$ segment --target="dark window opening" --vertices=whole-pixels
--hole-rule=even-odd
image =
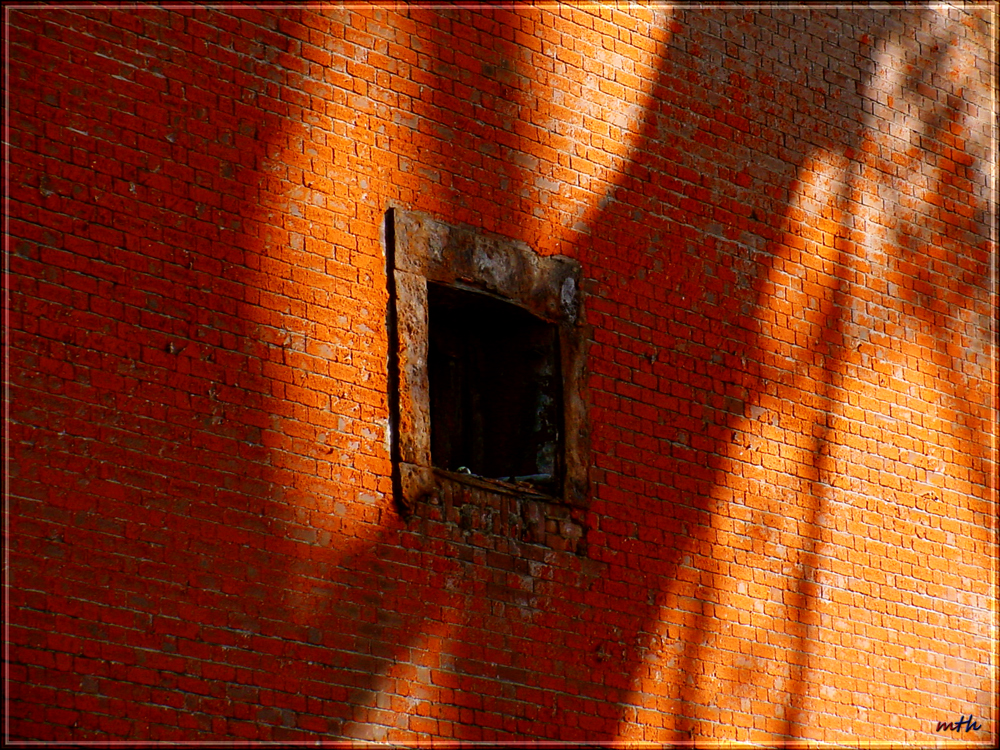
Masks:
[[[431,462],[438,468],[516,483],[525,483],[556,494],[561,468],[561,443],[562,393],[558,327],[511,303],[484,294],[428,282],[429,349],[428,376],[430,394]]]

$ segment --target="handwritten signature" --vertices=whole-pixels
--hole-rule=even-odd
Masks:
[[[936,731],[940,732],[945,731],[961,731],[964,725],[966,733],[972,730],[977,730],[981,729],[981,725],[973,720],[973,714],[966,718],[963,714],[958,722],[947,722],[939,721],[937,725]]]

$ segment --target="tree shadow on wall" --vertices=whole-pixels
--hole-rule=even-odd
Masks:
[[[696,13],[677,12],[678,33],[658,53],[658,77],[626,164],[600,202],[583,212],[584,229],[563,242],[564,251],[582,261],[589,281],[588,316],[596,332],[591,353],[596,497],[588,522],[607,544],[597,574],[571,573],[528,600],[524,639],[511,629],[495,639],[463,616],[442,631],[436,678],[449,685],[430,717],[467,724],[485,719],[484,695],[526,698],[510,703],[510,721],[491,728],[503,735],[627,737],[641,710],[654,709],[672,721],[647,739],[682,739],[695,734],[699,722],[743,725],[771,736],[801,736],[807,729],[813,653],[821,622],[824,525],[832,492],[830,446],[838,414],[848,399],[841,366],[847,345],[855,249],[850,213],[861,192],[852,158],[863,148],[866,119],[863,93],[850,78],[816,86],[829,72],[815,65],[793,82],[777,80],[750,64],[707,59],[692,78],[684,31],[700,26]],[[499,174],[512,220],[490,228],[540,245],[544,231],[530,206],[542,200],[537,176],[520,165],[538,165],[539,144],[518,137],[491,140],[472,126],[493,116],[454,98],[454,89],[468,82],[453,59],[430,76],[420,116],[435,136],[437,189],[415,198],[416,206],[457,221],[484,222],[472,197],[479,191],[461,179],[469,163],[492,164],[480,154],[498,151],[501,168],[476,172],[488,184]],[[569,700],[530,667],[547,626],[547,606],[573,610],[578,632],[564,634],[577,652],[546,663],[577,684],[582,696]],[[442,548],[457,564],[463,583],[454,590],[462,612],[488,613],[513,592],[484,597],[481,555],[453,541]],[[513,113],[524,106],[520,49],[507,44],[481,65],[508,78],[497,91],[479,92],[466,101],[504,101]],[[806,219],[792,207],[814,158],[832,161],[845,175],[815,189],[834,196]],[[818,103],[804,126],[780,95],[773,107],[751,108],[743,91],[758,82]],[[717,14],[716,33],[749,37],[767,28],[767,18],[736,11]],[[857,19],[863,10],[833,14],[815,12],[792,24],[806,37],[827,38],[835,19]],[[772,271],[803,274],[797,283],[799,311],[777,301]],[[398,629],[397,655],[433,620],[426,608]],[[832,243],[816,256],[814,231],[832,223]],[[385,685],[375,676],[354,707],[376,699]],[[877,33],[887,37],[905,25],[889,12]],[[796,469],[776,469],[775,460],[788,445]],[[373,643],[389,640],[384,629],[373,633]],[[633,701],[636,685],[644,684],[645,698]],[[532,572],[536,584],[548,575],[543,569]],[[857,44],[874,49],[881,36]],[[873,59],[861,78],[877,74]],[[653,676],[657,662],[672,669]],[[781,344],[782,327],[795,337]],[[799,249],[790,260],[781,248]],[[918,23],[929,11],[911,13]]]
[[[16,208],[37,223],[61,227],[79,254],[23,246],[27,259],[49,256],[67,269],[46,273],[90,290],[71,294],[61,285],[18,287],[12,296],[17,309],[31,310],[44,329],[18,336],[14,418],[22,432],[11,457],[25,467],[12,490],[24,546],[39,533],[53,540],[39,554],[14,553],[14,578],[32,590],[14,601],[14,621],[55,651],[72,654],[72,686],[61,669],[40,665],[12,694],[14,734],[60,739],[209,739],[227,735],[269,740],[336,731],[351,686],[379,672],[379,649],[364,639],[390,591],[419,572],[379,557],[386,534],[390,551],[402,549],[395,516],[381,529],[378,477],[379,420],[384,417],[384,359],[367,345],[365,305],[382,321],[376,221],[368,258],[345,231],[361,210],[340,199],[334,129],[323,113],[281,96],[302,64],[301,29],[288,29],[286,19],[248,11],[231,14],[146,8],[129,11],[20,11],[25,28],[14,47],[15,79],[37,97],[11,120],[25,150],[45,134],[44,156],[26,156],[13,177],[27,188]],[[38,686],[86,691],[89,710],[51,719]],[[66,40],[80,69],[96,71],[90,84],[67,82],[66,55],[38,55],[38,39]],[[58,386],[25,376],[48,347],[76,379]],[[50,126],[35,117],[44,100],[63,112]],[[82,28],[102,39],[100,55],[75,35]],[[413,590],[423,603],[436,601],[427,581]],[[62,146],[76,154],[73,166],[59,156]]]
[[[811,644],[816,638],[826,455],[844,387],[833,374],[845,354],[852,251],[839,249],[816,270],[811,324],[796,330],[771,275],[809,264],[780,255],[810,223],[794,207],[813,153],[831,152],[843,161],[863,145],[864,97],[843,80],[817,93],[818,67],[791,83],[763,70],[760,60],[717,56],[705,35],[759,46],[773,22],[766,13],[677,9],[657,44],[653,90],[617,124],[633,138],[612,178],[578,192],[563,186],[551,156],[583,132],[583,89],[560,95],[556,78],[540,93],[528,49],[496,33],[470,51],[462,43],[476,23],[536,23],[541,11],[406,11],[393,32],[391,12],[249,13],[221,16],[207,60],[229,44],[244,45],[244,67],[204,102],[164,97],[168,127],[148,128],[171,170],[189,153],[215,160],[202,200],[176,202],[157,180],[155,163],[141,165],[134,193],[117,195],[126,216],[153,211],[165,233],[159,250],[129,246],[120,258],[127,267],[163,251],[163,275],[187,294],[165,291],[154,276],[137,275],[129,292],[170,305],[169,319],[147,344],[149,362],[137,365],[148,330],[133,322],[121,329],[138,354],[116,355],[121,369],[133,365],[118,403],[135,417],[133,432],[154,443],[135,453],[125,498],[87,511],[129,520],[135,541],[122,545],[140,565],[119,587],[141,613],[133,627],[149,645],[143,656],[168,691],[183,691],[187,728],[172,734],[142,687],[133,737],[214,737],[241,733],[258,739],[297,740],[314,733],[377,739],[434,735],[477,738],[615,739],[658,717],[645,739],[678,740],[702,733],[701,722],[753,727],[772,736],[800,736],[806,726]],[[469,543],[425,504],[408,523],[391,506],[382,425],[388,413],[380,333],[384,297],[377,237],[382,207],[371,196],[396,196],[400,204],[525,240],[537,249],[574,255],[584,266],[591,344],[592,499],[589,557],[521,548],[503,538]],[[303,65],[300,22],[392,34],[438,26],[440,19],[458,19],[418,40],[416,137],[380,148],[366,118],[378,106],[352,87],[350,65],[332,59],[328,74],[338,87],[321,94],[359,114],[350,124],[278,95]],[[809,426],[796,477],[774,472],[772,447],[791,414]],[[194,50],[174,50],[164,22],[161,41],[140,51],[150,63],[201,69]],[[831,17],[858,17],[858,12],[809,13],[788,23],[804,36],[825,37]],[[154,655],[175,652],[212,666],[196,676],[158,665]],[[858,182],[839,179],[828,219],[839,226]],[[789,95],[830,100],[804,125]],[[423,174],[414,186],[381,162],[389,153]],[[528,135],[517,130],[536,111],[549,121]],[[109,675],[95,670],[101,698],[114,699]],[[763,701],[778,723],[753,723]],[[775,91],[763,109],[745,93]],[[777,499],[764,479],[785,475]],[[184,16],[191,31],[205,31],[194,12]],[[783,327],[802,337],[773,344]],[[221,106],[225,97],[241,103],[232,114]],[[891,10],[881,32],[899,28]],[[162,437],[153,422],[176,428]]]
[[[684,369],[698,374],[701,364],[713,384],[731,383],[744,358],[757,367],[738,383],[751,395],[741,402],[723,402],[723,389],[691,388],[691,403],[701,406],[706,417],[699,448],[687,452],[697,466],[710,466],[715,475],[693,492],[676,494],[671,501],[690,512],[694,528],[681,526],[684,539],[668,559],[654,557],[646,570],[660,572],[648,585],[659,593],[656,606],[669,623],[678,609],[685,611],[676,629],[668,625],[668,638],[649,638],[650,643],[663,649],[683,681],[666,696],[677,719],[675,738],[691,730],[694,717],[709,723],[735,723],[775,736],[809,736],[806,722],[812,658],[825,608],[817,574],[823,566],[827,501],[842,488],[829,459],[835,417],[849,400],[843,365],[850,337],[856,334],[856,266],[864,263],[861,233],[851,229],[851,205],[861,205],[857,158],[870,125],[863,106],[864,88],[855,94],[850,80],[826,90],[832,102],[812,131],[791,142],[789,129],[767,129],[766,111],[761,114],[762,137],[774,150],[756,156],[788,159],[782,145],[799,155],[797,180],[780,184],[792,205],[808,185],[807,163],[825,157],[846,176],[836,179],[829,202],[816,208],[816,218],[762,203],[760,196],[773,194],[763,181],[732,202],[719,195],[716,217],[729,205],[744,206],[751,216],[781,216],[776,237],[758,225],[750,230],[769,241],[766,252],[755,259],[752,283],[760,292],[751,313],[760,335],[746,332],[744,317],[712,310],[714,270],[728,263],[715,255],[697,270],[703,286],[687,310],[678,309],[675,321],[691,310],[721,323],[723,367],[708,357],[690,357]],[[790,456],[798,466],[792,477],[780,470],[762,475],[751,467],[774,468],[778,463],[767,452],[767,434],[782,436],[780,457]],[[798,271],[808,284],[799,284],[802,310],[790,309],[777,285]],[[916,27],[930,12],[917,10],[902,20],[888,13],[878,33],[887,38],[911,21]],[[822,37],[829,15],[808,14],[803,33]],[[642,675],[643,638],[639,637],[626,659]],[[744,595],[768,598],[769,590],[782,592],[781,599],[752,608]],[[770,489],[762,482],[733,480],[733,469],[741,465],[743,478],[761,477],[784,486]],[[785,420],[805,424],[803,444],[784,424]],[[782,249],[799,247],[817,254],[797,261]],[[646,679],[646,708],[665,704],[647,699],[662,696]],[[783,323],[795,334],[786,344],[773,341]],[[719,546],[740,546],[749,540],[749,549],[719,555]],[[724,425],[732,438],[713,435],[708,425]],[[742,564],[765,575],[751,579],[739,573]],[[750,248],[734,242],[730,263]],[[762,498],[780,499],[786,502],[780,513]],[[806,81],[823,80],[823,70],[808,71]],[[862,74],[870,81],[877,72],[873,60]],[[674,460],[670,475],[684,474],[684,464]],[[924,67],[928,77],[940,72],[934,60]],[[743,595],[742,613],[726,605]],[[750,540],[733,535],[734,519]],[[817,228],[832,235],[821,248]],[[647,622],[654,623],[661,617],[651,606]],[[749,623],[732,619],[750,613]],[[730,29],[740,29],[738,21],[725,24]],[[614,235],[603,227],[594,234]],[[646,734],[646,740],[670,737]],[[650,632],[644,622],[637,633]]]
[[[595,371],[621,379],[645,375],[671,384],[670,396],[662,400],[638,387],[635,399],[659,410],[653,435],[615,408],[593,408],[595,454],[602,452],[618,470],[597,473],[604,488],[618,485],[634,493],[644,515],[637,528],[634,505],[600,499],[590,520],[593,528],[612,529],[607,544],[622,560],[636,549],[644,563],[629,569],[613,561],[588,582],[580,579],[553,593],[552,602],[574,603],[585,626],[584,650],[595,653],[575,675],[597,701],[621,705],[616,725],[631,710],[623,699],[641,668],[665,600],[684,615],[672,626],[680,651],[679,671],[689,681],[674,688],[675,738],[691,732],[691,704],[705,704],[696,677],[702,658],[702,643],[715,621],[706,614],[716,598],[718,565],[703,545],[714,544],[713,517],[732,494],[712,492],[720,482],[720,462],[735,427],[751,406],[745,394],[760,393],[763,379],[753,364],[767,361],[745,321],[761,303],[750,296],[767,267],[757,238],[779,239],[765,228],[767,217],[782,214],[780,205],[764,196],[788,194],[790,176],[755,167],[752,148],[745,151],[743,165],[724,158],[730,181],[725,209],[691,205],[691,199],[704,199],[699,176],[713,170],[666,142],[672,126],[664,120],[685,123],[679,134],[691,143],[711,144],[710,128],[731,100],[739,100],[740,78],[709,82],[709,104],[690,105],[699,93],[673,61],[670,46],[664,48],[653,98],[656,110],[644,113],[633,157],[602,202],[584,215],[592,241],[579,237],[569,244],[592,280],[590,307],[595,318],[600,310],[643,309],[635,288],[646,286],[649,307],[662,302],[669,314],[645,314],[630,336],[617,337],[617,352],[628,352],[631,367],[617,368],[608,350],[594,351]],[[462,107],[451,96],[456,82],[440,74],[431,79],[423,118],[452,126],[436,132],[442,195],[430,194],[423,208],[445,215],[467,204],[458,175],[475,156],[475,149],[454,139],[477,140],[476,130],[447,107]],[[528,204],[538,199],[535,179],[518,165],[533,161],[536,145],[517,138],[500,148],[505,177],[515,219],[501,228],[538,242]],[[770,167],[787,157],[780,123],[771,123],[742,107],[751,130],[756,125]],[[481,64],[494,71],[507,71],[502,100],[519,107],[517,47]],[[660,449],[647,454],[647,465],[620,463],[636,436],[654,440]],[[510,686],[538,690],[531,671],[520,671],[504,680]],[[616,577],[627,581],[628,612],[609,605],[623,593]],[[645,191],[659,180],[659,200],[688,208],[666,210]],[[458,661],[455,670],[482,676],[481,665]],[[800,554],[804,577],[815,564],[814,553]],[[770,533],[758,512],[755,527],[765,544]],[[817,507],[804,509],[804,528],[812,529]],[[706,318],[718,324],[705,340],[698,340]],[[595,327],[608,331],[614,316],[602,315]],[[718,270],[742,261],[744,268],[727,276]],[[604,722],[599,731],[612,736],[619,728]],[[457,643],[474,643],[477,638],[455,633]],[[458,67],[443,65],[454,80],[462,76]],[[468,98],[480,102],[498,94],[492,91]],[[733,222],[743,224],[743,234],[731,236]],[[657,496],[654,485],[671,487],[666,496]],[[845,109],[861,112],[860,100],[853,100]],[[541,691],[548,707],[562,703]],[[458,209],[456,214],[474,219],[476,211]],[[474,119],[481,124],[489,118],[479,111]],[[603,385],[596,377],[592,389],[601,392]],[[728,72],[720,67],[712,72],[720,78]],[[723,277],[714,288],[705,280]],[[687,234],[691,224],[704,233]]]

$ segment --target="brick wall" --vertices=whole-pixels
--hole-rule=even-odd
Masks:
[[[935,726],[971,714],[982,727],[959,737],[996,742],[995,228],[995,13],[989,4],[939,7],[768,9],[570,7],[229,10],[8,8],[8,524],[7,710],[10,738],[50,740],[306,740],[318,735],[400,741],[419,739],[872,740],[917,743],[960,736]],[[379,237],[387,208],[414,210],[579,260],[583,274],[591,496],[575,508],[475,488],[433,493],[406,517],[393,502],[388,427],[385,250]]]

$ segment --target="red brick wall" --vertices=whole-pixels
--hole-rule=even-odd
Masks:
[[[8,364],[9,582],[7,704],[10,738],[56,740],[414,738],[701,739],[931,742],[938,723],[972,714],[982,727],[960,738],[996,741],[995,243],[993,110],[996,18],[989,5],[947,8],[735,10],[651,8],[102,10],[6,9],[9,83]],[[379,228],[388,207],[414,209],[578,259],[584,271],[591,462],[588,510],[555,509],[584,530],[581,545],[540,544],[541,536],[513,534],[503,503],[490,496],[432,497],[404,520],[392,502],[387,432],[386,276]]]

